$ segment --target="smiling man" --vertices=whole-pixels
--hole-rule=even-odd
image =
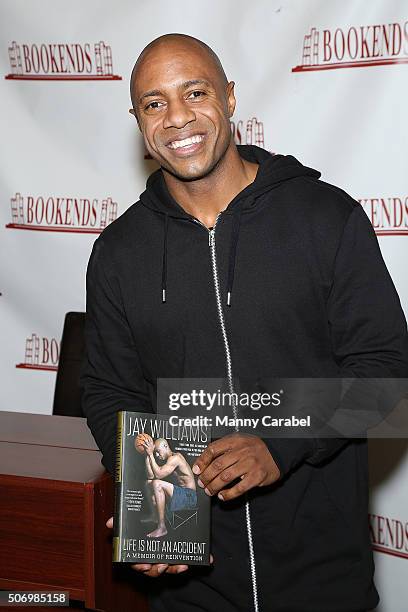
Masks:
[[[87,272],[87,357],[82,374],[83,408],[108,470],[114,472],[116,413],[119,409],[155,412],[158,378],[226,378],[232,393],[235,379],[266,379],[276,377],[406,377],[408,348],[406,323],[395,288],[385,266],[373,228],[360,205],[340,189],[319,180],[320,173],[299,163],[292,155],[273,155],[255,146],[235,146],[229,123],[235,109],[234,82],[228,81],[217,55],[204,43],[186,35],[172,34],[158,38],[142,50],[131,76],[132,111],[148,151],[161,167],[150,176],[141,198],[103,232],[94,245]],[[213,441],[192,469],[211,500],[213,564],[209,567],[136,564],[133,569],[153,579],[149,607],[152,612],[359,612],[374,609],[379,599],[373,580],[374,569],[368,527],[367,441],[359,440],[305,438],[268,440],[236,432]]]
[[[234,83],[228,81],[218,57],[207,45],[190,37],[178,35],[168,35],[154,41],[144,49],[133,68],[130,87],[133,106],[130,112],[134,115],[143,134],[147,152],[160,163],[165,179],[166,187],[183,209],[208,226],[213,225],[217,215],[238,193],[255,179],[258,163],[241,157],[231,137],[230,119],[235,110]]]

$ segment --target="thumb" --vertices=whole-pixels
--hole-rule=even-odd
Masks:
[[[111,517],[111,519],[110,517],[106,523],[106,527],[110,528],[111,530],[113,527],[113,517]]]

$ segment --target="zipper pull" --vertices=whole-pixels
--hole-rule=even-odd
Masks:
[[[209,246],[211,247],[213,243],[214,235],[214,228],[210,230],[209,231]]]

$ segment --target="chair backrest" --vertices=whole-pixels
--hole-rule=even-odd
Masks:
[[[84,331],[86,314],[83,312],[68,312],[65,317],[64,325],[61,343],[58,368],[55,387],[53,407],[53,414],[68,416],[78,416],[83,417],[81,406],[81,397],[79,383],[80,372],[85,350]]]

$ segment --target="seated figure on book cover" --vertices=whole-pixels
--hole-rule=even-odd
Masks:
[[[160,537],[167,534],[167,529],[165,523],[165,514],[166,504],[169,511],[177,511],[197,507],[197,500],[196,485],[193,472],[189,464],[181,452],[174,452],[170,447],[168,441],[163,438],[158,438],[154,442],[150,436],[143,440],[146,456],[145,460],[147,476],[147,485],[150,491],[153,507],[151,516],[141,520],[144,522],[157,521],[157,528],[146,535],[150,537]],[[165,479],[172,475],[176,478],[177,485]]]

